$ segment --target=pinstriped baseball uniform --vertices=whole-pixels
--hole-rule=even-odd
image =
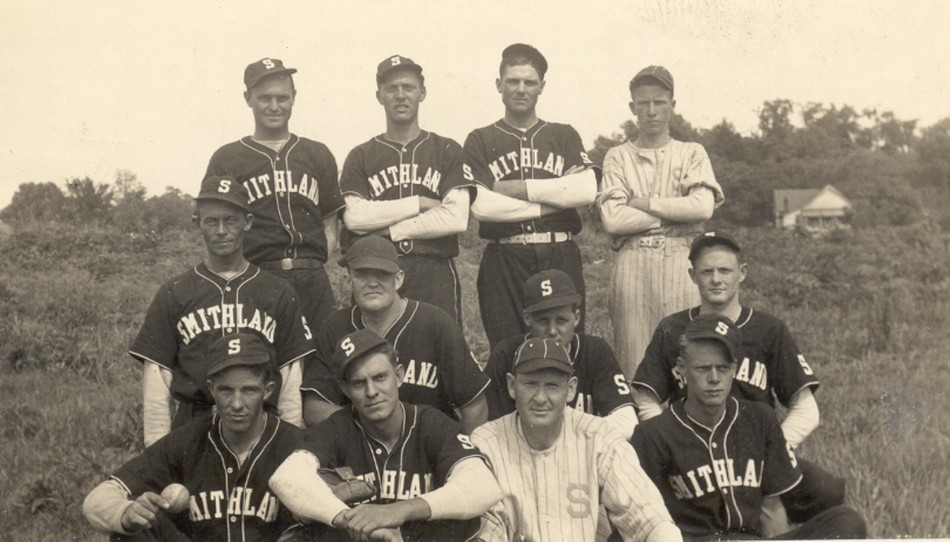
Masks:
[[[587,542],[601,539],[607,531],[606,526],[598,524],[599,510],[603,505],[612,524],[626,540],[644,540],[658,524],[672,521],[658,490],[641,468],[635,452],[628,442],[602,419],[570,408],[565,408],[561,434],[550,449],[536,450],[530,447],[521,429],[518,414],[513,413],[479,427],[472,433],[471,440],[490,461],[504,495],[501,516],[503,525],[489,521],[484,522],[480,536],[484,540],[506,539],[514,541],[547,542],[556,541]]]
[[[703,222],[672,222],[652,217],[647,220],[630,220],[618,215],[630,199],[635,197],[674,198],[687,196],[693,188],[706,187],[714,192],[717,205],[723,201],[722,190],[715,178],[708,156],[701,145],[673,140],[659,149],[642,149],[628,142],[609,150],[604,160],[601,211],[605,224],[613,220],[613,231],[624,232],[611,238],[611,246],[617,251],[608,289],[609,310],[614,330],[615,353],[627,379],[632,379],[654,329],[661,319],[667,315],[699,304],[700,297],[688,274],[688,251],[693,237],[703,231]]]

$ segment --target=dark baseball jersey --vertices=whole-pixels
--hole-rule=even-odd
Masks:
[[[484,459],[461,429],[460,425],[437,410],[427,406],[400,402],[405,418],[402,434],[391,450],[368,434],[351,408],[337,411],[327,419],[307,431],[303,448],[316,456],[321,468],[350,467],[356,477],[373,481],[378,489],[376,495],[365,502],[373,504],[384,504],[408,500],[444,486],[451,471],[460,461],[474,457]],[[405,541],[466,540],[476,532],[479,526],[479,517],[468,520],[413,521],[403,524],[401,530]]]
[[[635,430],[632,441],[644,470],[657,486],[674,521],[685,536],[694,537],[739,532],[759,535],[760,517],[763,497],[782,494],[798,484],[802,476],[793,453],[784,438],[774,412],[765,404],[728,397],[724,417],[713,427],[706,427],[686,415],[683,401],[676,401],[661,415],[641,423]]]
[[[266,415],[266,425],[261,438],[241,466],[221,436],[220,419],[216,416],[196,420],[166,435],[117,470],[112,477],[134,497],[148,491],[160,494],[168,484],[177,483],[184,485],[190,492],[189,506],[185,511],[169,516],[175,526],[192,540],[221,540],[246,542],[276,540],[280,533],[295,523],[292,515],[269,490],[268,483],[276,468],[301,445],[302,433],[298,428],[273,416]]]
[[[569,351],[573,363],[574,373],[578,380],[576,397],[568,405],[589,414],[605,417],[621,406],[633,405],[632,396],[627,382],[609,345],[601,338],[585,334],[575,334],[569,345]],[[492,383],[487,393],[489,409],[489,421],[515,411],[515,403],[508,392],[506,374],[512,373],[515,354],[519,346],[527,339],[529,335],[516,335],[501,342],[491,352],[485,371]]]
[[[461,187],[475,187],[474,179],[470,167],[466,164],[463,150],[457,142],[430,132],[422,131],[414,140],[406,144],[397,143],[386,139],[384,135],[377,136],[353,149],[346,158],[340,180],[340,186],[344,195],[352,194],[370,201],[393,200],[411,196],[421,196],[442,200],[450,190]],[[453,257],[459,254],[457,234],[433,239],[406,239],[395,244],[400,254],[428,255],[446,257]],[[341,246],[345,251],[358,236],[345,228],[341,238]]]
[[[585,152],[580,136],[570,125],[551,123],[540,120],[532,127],[525,131],[510,126],[502,119],[492,125],[472,131],[465,140],[464,149],[476,181],[491,189],[497,181],[560,178],[571,167],[581,165],[586,166],[593,165]],[[583,226],[575,209],[565,209],[559,212],[538,219],[516,223],[481,222],[479,232],[483,239],[496,239],[524,233],[541,232],[570,232],[577,235]]]
[[[279,152],[248,137],[221,147],[213,154],[205,175],[232,175],[248,189],[250,209],[255,216],[255,224],[245,239],[244,252],[246,259],[256,263],[292,258],[311,258],[326,262],[328,250],[323,220],[345,206],[337,181],[338,172],[335,160],[329,150],[324,144],[291,134]]]
[[[209,347],[216,339],[240,331],[255,333],[274,349],[278,369],[313,352],[312,336],[299,313],[293,288],[285,281],[250,264],[237,276],[228,280],[210,270],[202,263],[185,273],[164,284],[156,294],[147,312],[142,326],[129,352],[136,360],[153,362],[173,373],[171,393],[176,400],[194,404],[212,406],[213,400],[205,386]],[[279,373],[275,371],[274,378],[279,390],[281,382]],[[276,407],[278,393],[267,401]]]
[[[400,391],[400,398],[407,402],[432,406],[451,416],[455,416],[454,409],[460,409],[478,397],[489,386],[489,379],[479,368],[454,319],[436,306],[408,299],[405,310],[383,337],[398,351],[399,362],[405,367],[405,374]],[[325,400],[337,405],[349,403],[339,386],[337,371],[332,359],[337,344],[346,335],[364,327],[360,307],[354,306],[335,311],[316,335],[316,354],[305,363],[301,391],[317,393]]]
[[[819,385],[819,380],[799,350],[786,325],[780,320],[765,312],[744,306],[736,322],[741,331],[742,350],[731,392],[733,396],[749,400],[764,402],[774,407],[776,397],[786,408],[797,393],[807,387],[816,390]],[[685,386],[676,366],[679,349],[679,341],[688,323],[699,314],[699,306],[667,316],[661,321],[656,330],[633,379],[633,385],[643,387],[655,393],[661,402],[668,399],[672,401],[685,396]]]

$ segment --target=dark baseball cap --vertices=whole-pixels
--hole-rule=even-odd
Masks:
[[[531,313],[555,307],[559,307],[567,305],[573,305],[581,301],[581,296],[577,291],[573,282],[569,275],[559,270],[546,270],[531,276],[526,281],[524,285],[525,307],[524,312]]]
[[[515,43],[505,48],[502,53],[502,58],[503,62],[510,57],[521,56],[529,59],[530,63],[536,67],[539,73],[540,78],[543,79],[548,68],[548,64],[545,58],[538,49],[530,45],[522,43]]]
[[[342,380],[345,376],[346,368],[353,362],[361,358],[368,352],[388,344],[386,340],[371,330],[364,328],[348,334],[341,339],[338,343],[332,359],[337,371],[338,378]]]
[[[657,82],[662,86],[666,88],[672,93],[674,92],[674,83],[672,75],[665,67],[657,65],[651,65],[638,72],[630,82],[630,89],[632,89],[640,84],[652,82],[650,80]]]
[[[421,76],[422,71],[422,67],[409,58],[401,55],[394,55],[387,58],[378,64],[376,78],[377,85],[381,83],[389,73],[398,70],[409,70],[414,71]]]
[[[293,68],[286,68],[280,59],[270,58],[264,58],[246,66],[244,77],[244,84],[249,91],[252,88],[265,77],[280,74],[286,74],[291,75],[298,71]]]
[[[715,340],[724,345],[733,362],[737,362],[740,356],[741,348],[741,332],[732,320],[719,314],[701,314],[691,321],[687,326],[684,332],[685,338],[690,341],[695,340]]]
[[[274,357],[270,346],[259,336],[254,333],[241,333],[220,337],[210,345],[208,354],[209,364],[206,375],[209,377],[231,367],[238,366],[252,367],[271,363]]]
[[[249,194],[246,188],[232,176],[209,176],[202,181],[199,195],[194,199],[197,201],[219,201],[231,204],[247,212],[251,212],[249,205]]]
[[[556,369],[569,375],[573,375],[573,365],[566,347],[559,340],[546,338],[529,338],[516,351],[513,369],[514,373],[527,373],[548,368]]]
[[[702,249],[709,247],[718,245],[727,246],[737,253],[741,252],[741,248],[735,239],[725,232],[717,231],[710,231],[697,236],[692,242],[688,256],[689,260],[693,262]]]
[[[338,261],[339,265],[353,269],[376,269],[396,274],[400,269],[397,253],[393,243],[386,239],[377,235],[368,235],[357,240]]]

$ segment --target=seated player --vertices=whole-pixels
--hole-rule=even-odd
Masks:
[[[406,403],[400,400],[401,382],[406,373],[403,363],[387,341],[368,329],[362,329],[342,337],[334,355],[341,387],[353,406],[336,412],[323,422],[308,429],[305,443],[276,470],[270,485],[274,492],[301,519],[320,522],[312,527],[314,540],[333,540],[335,531],[327,526],[345,530],[353,539],[391,539],[391,529],[399,529],[406,540],[468,540],[477,530],[480,516],[501,498],[500,491],[483,458],[456,422],[433,407]],[[317,472],[319,468],[334,468],[348,466],[357,477],[373,482],[377,488],[376,494],[363,504],[351,509],[336,497]]]
[[[674,520],[687,539],[708,538],[763,538],[760,520],[764,500],[790,491],[802,481],[802,475],[793,451],[786,441],[773,411],[767,404],[735,398],[731,393],[738,357],[742,351],[741,332],[731,320],[721,315],[697,315],[687,326],[680,341],[679,373],[686,385],[686,398],[676,400],[660,415],[642,422],[634,432],[633,443],[644,470],[657,485]],[[808,518],[800,527],[776,537],[783,539],[816,539],[865,538],[866,530],[863,518],[855,511],[840,504]]]
[[[580,318],[579,304],[581,297],[569,275],[559,270],[547,270],[533,275],[525,282],[523,291],[525,299],[524,319],[528,329],[528,334],[519,333],[500,342],[492,351],[485,369],[492,382],[488,392],[489,419],[492,420],[515,411],[515,401],[508,393],[507,374],[513,372],[515,353],[525,340],[531,338],[553,338],[567,346],[577,383],[577,393],[567,405],[587,413],[606,418],[627,440],[631,437],[637,421],[630,389],[610,346],[601,338],[576,331]]]
[[[338,370],[332,364],[336,347],[344,336],[360,329],[370,329],[387,340],[402,355],[404,375],[400,397],[407,402],[432,406],[452,417],[458,416],[466,433],[487,419],[487,406],[484,392],[490,380],[478,367],[454,318],[433,305],[401,297],[398,292],[404,277],[395,248],[390,241],[374,234],[355,241],[339,263],[347,267],[355,306],[335,311],[316,335],[317,354],[305,365],[302,387],[306,424],[311,427],[348,402],[337,378]]]
[[[565,406],[576,394],[577,382],[572,363],[564,346],[554,339],[530,338],[516,352],[513,373],[506,376],[509,393],[515,400],[516,411],[479,427],[472,433],[472,441],[490,461],[503,493],[502,502],[484,517],[479,539],[486,540],[586,542],[605,539],[612,525],[625,540],[671,541],[681,539],[656,487],[644,473],[630,444],[605,420]],[[607,522],[600,511],[606,509]]]
[[[219,339],[211,345],[206,384],[218,410],[214,416],[199,419],[173,431],[118,469],[112,477],[94,488],[83,502],[83,514],[95,529],[114,534],[116,540],[230,540],[232,533],[240,533],[245,541],[274,541],[294,522],[292,516],[269,490],[268,482],[275,469],[298,447],[302,434],[297,427],[264,412],[263,403],[277,389],[271,368],[273,352],[256,334],[241,333]],[[188,492],[174,498],[163,490],[174,484],[183,485]]]

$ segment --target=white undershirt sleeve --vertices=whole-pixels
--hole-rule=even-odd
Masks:
[[[651,392],[633,385],[633,395],[639,411],[639,416],[640,422],[642,422],[659,415],[663,413],[664,408],[658,398]]]
[[[282,383],[278,398],[278,414],[280,418],[298,427],[303,427],[302,402],[300,387],[302,380],[302,373],[301,362],[299,359],[283,366],[280,370]]]
[[[469,457],[456,464],[452,469],[444,486],[419,496],[430,506],[432,520],[443,519],[463,520],[483,515],[502,498],[502,493],[493,474],[480,457]]]
[[[575,208],[588,205],[594,202],[597,196],[597,180],[595,171],[591,168],[583,171],[553,179],[536,179],[526,180],[525,183],[529,201],[554,206],[560,208]]]
[[[170,390],[173,372],[150,361],[145,361],[143,368],[143,417],[144,443],[147,447],[171,431],[172,413],[174,402]]]
[[[781,428],[786,440],[793,448],[797,448],[820,423],[820,416],[818,406],[811,388],[803,388],[791,400],[786,418],[781,422]]]
[[[691,222],[710,219],[715,208],[715,197],[713,192],[710,188],[700,185],[696,185],[687,196],[667,198],[649,198],[649,213],[666,220],[678,222]]]
[[[517,222],[541,218],[541,204],[525,201],[500,194],[478,184],[477,189],[477,196],[471,205],[471,215],[480,221],[497,222]]]
[[[359,196],[351,194],[345,194],[344,199],[346,206],[343,213],[343,220],[345,225],[350,231],[362,235],[388,227],[402,220],[416,216],[420,213],[420,200],[418,196],[412,196],[394,200],[376,201],[371,201]]]
[[[135,502],[129,499],[129,494],[121,484],[114,480],[110,479],[96,486],[85,498],[82,508],[83,515],[94,528],[102,532],[111,533],[130,534],[123,530],[121,523],[122,516],[128,507]]]
[[[407,239],[432,239],[460,233],[466,230],[468,225],[470,198],[469,187],[457,187],[449,191],[443,199],[441,205],[428,210],[410,218],[399,221],[389,227],[390,236],[393,241],[399,241]]]
[[[319,462],[314,455],[306,451],[298,450],[290,455],[277,469],[269,481],[269,487],[285,506],[296,516],[311,520],[316,520],[331,526],[332,521],[341,511],[348,510],[348,506],[335,496],[330,488],[318,474]]]
[[[616,409],[604,418],[608,422],[623,435],[625,439],[629,441],[632,437],[633,433],[638,422],[637,416],[633,405],[625,405]]]

